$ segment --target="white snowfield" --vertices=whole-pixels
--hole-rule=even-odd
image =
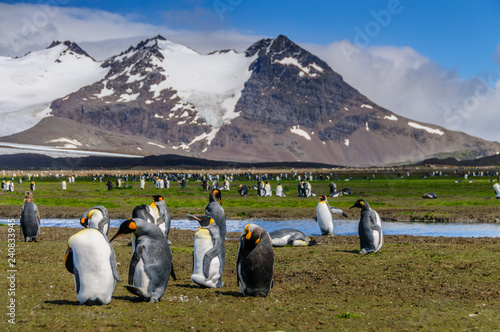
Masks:
[[[68,47],[62,44],[51,48],[33,52],[19,58],[0,57],[0,114],[3,124],[0,136],[5,136],[26,130],[34,126],[43,118],[50,115],[50,103],[56,99],[78,90],[82,87],[93,83],[104,78],[107,70],[100,67],[100,63],[96,62],[90,58],[70,51],[65,51]]]
[[[250,64],[256,59],[257,55],[251,58],[246,57],[245,54],[232,51],[224,53],[215,53],[208,55],[203,55],[187,47],[168,41],[159,40],[158,44],[164,60],[155,59],[152,63],[162,69],[167,79],[156,85],[151,86],[150,91],[155,93],[154,98],[157,98],[162,90],[169,89],[177,89],[177,95],[186,103],[191,103],[199,114],[201,118],[205,119],[206,123],[214,128],[219,128],[224,124],[239,116],[235,111],[235,106],[241,95],[245,82],[249,80],[252,73],[249,69]]]
[[[424,130],[432,134],[443,135],[444,133],[443,131],[425,126],[419,124],[414,122],[408,122],[408,125],[411,127],[418,129]]]

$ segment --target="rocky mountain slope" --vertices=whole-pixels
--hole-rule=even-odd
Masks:
[[[157,36],[106,60],[101,67],[105,72],[100,79],[52,102],[50,109],[53,116],[45,119],[43,131],[35,129],[0,140],[21,142],[33,139],[33,132],[45,133],[40,142],[54,141],[61,133],[53,133],[58,119],[66,119],[65,139],[79,141],[78,149],[100,149],[104,151],[124,151],[141,155],[177,153],[209,159],[247,162],[304,161],[338,165],[363,166],[403,163],[420,160],[441,154],[450,155],[467,152],[469,156],[480,157],[497,153],[500,149],[500,143],[486,141],[429,124],[418,123],[378,106],[349,85],[322,60],[295,44],[284,36],[258,41],[243,53],[226,50],[205,55]],[[86,136],[79,132],[78,127],[86,128]],[[101,140],[92,140],[90,136],[98,136]]]

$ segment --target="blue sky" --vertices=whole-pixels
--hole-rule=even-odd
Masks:
[[[73,0],[36,0],[32,1],[0,1],[0,56],[18,56],[30,51],[45,48],[54,39],[75,41],[98,60],[118,53],[146,38],[161,34],[165,37],[205,53],[218,49],[231,48],[242,51],[259,39],[273,37],[283,34],[329,63],[345,80],[377,103],[401,115],[479,136],[500,141],[500,134],[489,118],[496,117],[500,110],[500,58],[500,0],[480,1],[451,0],[431,1],[403,0],[364,1],[300,0],[274,1],[250,0],[121,1]],[[345,50],[355,53],[346,57]]]
[[[321,0],[311,1],[289,0],[285,1],[233,0],[143,1],[51,0],[47,1],[0,1],[9,4],[25,3],[55,5],[70,7],[96,9],[119,14],[135,22],[140,22],[166,28],[208,32],[227,28],[243,34],[272,37],[283,34],[298,43],[311,43],[325,45],[344,39],[353,41],[360,31],[366,34],[366,29],[375,36],[369,38],[369,46],[391,45],[396,46],[409,46],[437,63],[444,68],[457,71],[462,78],[469,78],[485,72],[491,72],[499,76],[499,60],[495,58],[500,41],[500,1],[470,1],[460,0],[422,1],[410,0],[362,1],[358,0],[342,1]],[[373,22],[378,23],[373,13],[379,17],[384,25],[377,30]],[[392,6],[397,13],[390,13],[388,6]],[[383,15],[384,11],[391,14],[389,18]]]

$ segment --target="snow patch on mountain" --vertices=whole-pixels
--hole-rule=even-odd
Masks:
[[[310,65],[303,67],[300,63],[296,58],[290,57],[286,57],[280,60],[275,60],[274,63],[278,63],[284,65],[292,65],[297,67],[301,70],[299,74],[299,76],[303,77],[303,76],[307,75],[311,77],[317,77],[318,75],[317,73],[313,72],[311,72],[311,68],[312,68],[319,72],[323,72],[323,68],[322,68],[315,63],[309,64]]]
[[[384,120],[385,119],[393,121],[397,121],[398,119],[395,115],[387,116],[388,115],[384,116]]]
[[[178,104],[179,108],[187,103],[192,104],[201,117],[212,127],[217,128],[239,116],[235,111],[235,107],[241,95],[245,82],[249,80],[252,72],[249,67],[256,57],[247,57],[243,54],[232,51],[207,55],[202,55],[187,47],[168,41],[159,40],[158,45],[163,58],[153,58],[152,65],[162,69],[162,74],[166,76],[166,80],[151,86],[150,91],[154,93],[154,98],[158,96],[160,92],[166,89],[174,89],[182,101]]]
[[[424,130],[432,134],[443,135],[444,133],[443,131],[425,126],[419,124],[414,122],[408,122],[408,125],[411,127],[418,129]]]
[[[172,148],[174,149],[178,149],[180,148],[184,150],[189,150],[191,145],[199,141],[206,140],[207,140],[207,145],[210,145],[213,140],[220,129],[221,128],[214,128],[208,133],[204,133],[194,138],[191,142],[187,144],[183,143],[177,146],[173,146]],[[206,152],[206,148],[201,152]]]
[[[100,80],[105,76],[107,70],[100,67],[100,63],[96,62],[91,58],[68,50],[64,44],[59,45],[43,50],[32,52],[20,58],[0,57],[0,113],[3,123],[1,135],[5,136],[23,131],[33,126],[49,114],[46,109],[54,99],[61,98],[79,89],[84,86]]]
[[[290,130],[291,132],[302,137],[303,137],[308,140],[311,140],[311,138],[309,134],[305,131],[299,128],[299,126],[293,126]]]

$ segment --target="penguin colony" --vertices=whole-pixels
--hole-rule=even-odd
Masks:
[[[153,303],[160,301],[167,287],[170,277],[176,280],[168,236],[171,223],[171,217],[164,198],[160,195],[152,195],[153,202],[149,205],[145,204],[136,206],[132,212],[132,218],[124,221],[115,235],[108,242],[109,216],[105,206],[94,206],[83,213],[79,222],[85,229],[70,237],[64,259],[66,269],[74,275],[74,281],[79,303],[89,305],[100,305],[110,303],[116,281],[120,281],[115,254],[110,242],[123,234],[132,234],[132,255],[129,267],[128,284],[124,286],[128,291],[145,301]],[[251,223],[246,225],[240,238],[239,247],[236,261],[237,282],[244,296],[267,296],[272,288],[274,269],[274,254],[273,247],[294,246],[309,246],[319,244],[315,239],[296,229],[282,229],[269,233],[257,225]],[[222,202],[221,190],[229,190],[229,182],[226,178],[220,188],[216,178],[208,196],[208,204],[205,209],[205,215],[200,216],[188,215],[200,224],[194,235],[193,264],[192,282],[203,288],[219,288],[224,286],[222,279],[225,262],[225,254],[226,220]],[[350,208],[360,208],[360,218],[358,226],[358,232],[360,243],[360,254],[365,255],[379,251],[383,244],[383,235],[380,218],[377,212],[372,209],[367,201],[359,199]],[[40,218],[37,207],[34,203],[32,192],[26,191],[20,219],[22,233],[26,242],[37,241],[40,236]],[[329,205],[326,195],[320,195],[316,210],[316,220],[322,235],[334,235],[332,212],[347,217],[345,212]],[[308,181],[300,181],[298,187],[300,197],[315,196]],[[269,196],[271,192],[270,183],[259,180],[256,187],[258,196]],[[335,183],[330,182],[330,197],[351,194],[348,188],[337,191]],[[248,187],[243,184],[238,187],[238,191],[241,196],[248,196]],[[500,184],[496,183],[493,187],[496,197],[500,199]],[[280,183],[276,191],[276,196],[286,197]],[[208,181],[202,180],[203,191],[209,191]],[[181,188],[186,188],[187,184],[186,179],[180,180]],[[168,179],[158,179],[157,184],[168,183]],[[144,190],[144,178],[141,178],[140,188]],[[436,193],[427,193],[433,196],[423,198],[437,198]],[[35,183],[31,182],[30,189],[35,190]],[[74,178],[68,178],[68,183],[74,183]],[[107,181],[108,188],[112,189],[112,183]],[[122,181],[116,184],[121,187]]]

